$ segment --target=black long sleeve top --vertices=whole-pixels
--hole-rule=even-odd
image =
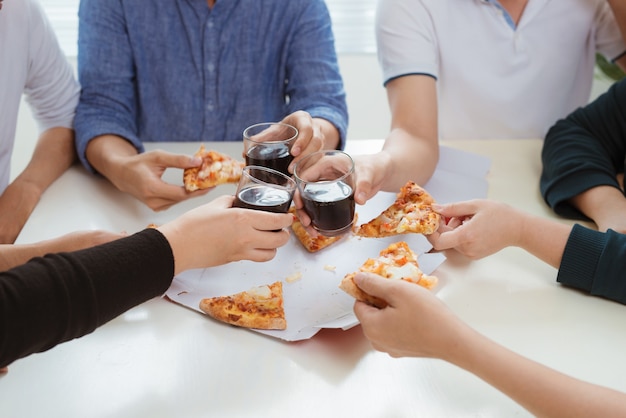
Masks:
[[[615,84],[605,93],[584,108],[580,108],[564,119],[558,121],[547,133],[542,150],[543,169],[540,180],[540,188],[545,201],[560,215],[576,219],[587,219],[584,215],[569,203],[570,198],[594,187],[605,185],[621,188],[616,178],[618,173],[623,173],[626,154],[626,79]]]
[[[616,175],[624,172],[626,152],[626,79],[613,85],[607,92],[585,107],[577,110],[554,125],[546,136],[542,151],[543,170],[540,181],[541,192],[547,203],[560,215],[576,219],[587,219],[584,215],[568,202],[571,198],[591,188],[603,185],[619,188]],[[626,235],[610,230],[605,233],[575,225],[569,237],[556,280],[561,283],[596,295],[626,304]]]
[[[33,353],[45,351],[59,344],[87,334],[131,308],[154,297],[162,295],[170,285],[174,274],[174,262],[172,250],[166,238],[156,229],[147,229],[133,235],[103,245],[71,253],[52,254],[34,259],[23,265],[0,273],[0,368]]]

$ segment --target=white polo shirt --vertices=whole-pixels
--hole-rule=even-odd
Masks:
[[[80,90],[71,66],[66,59],[59,46],[54,33],[37,0],[5,0],[0,11],[0,194],[8,184],[10,176],[10,162],[15,136],[18,112],[22,95],[25,94],[41,132],[53,127],[72,127],[75,108],[77,104]]]
[[[394,78],[411,74],[426,74],[436,78],[439,104],[439,133],[441,139],[524,138],[543,138],[549,127],[575,109],[588,103],[593,80],[596,51],[612,60],[625,53],[626,47],[606,0],[529,0],[516,29],[507,13],[493,0],[379,0],[376,25],[379,59],[385,83]]]

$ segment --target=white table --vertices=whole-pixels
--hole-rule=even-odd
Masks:
[[[134,308],[89,335],[15,362],[6,376],[0,377],[0,417],[353,417],[495,417],[530,416],[527,412],[496,390],[470,374],[441,361],[429,359],[396,359],[372,350],[358,326],[347,331],[323,330],[309,340],[291,343],[217,323],[200,314],[158,298]],[[626,362],[622,360],[626,344],[626,306],[588,296],[556,284],[556,271],[519,249],[512,248],[473,263],[452,252],[437,274],[446,285],[437,294],[462,318],[483,333],[518,352],[576,377],[626,391]],[[185,202],[167,211],[154,213],[132,198],[117,191],[108,183],[75,166],[48,190],[17,241],[31,242],[79,229],[140,230],[150,222],[161,223],[194,206],[213,198],[215,194]],[[452,141],[447,144],[492,157],[489,196],[542,216],[555,217],[542,201],[538,189],[540,140],[508,141]],[[354,153],[377,150],[381,141],[353,141],[348,148]],[[198,144],[158,144],[163,147],[192,155]],[[241,143],[215,145],[234,155],[239,155]],[[166,179],[179,182],[180,173],[167,172]]]

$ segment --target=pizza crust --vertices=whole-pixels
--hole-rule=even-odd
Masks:
[[[284,303],[282,287],[282,282],[278,281],[268,285],[255,287],[246,291],[227,296],[221,296],[201,299],[199,307],[202,311],[213,318],[231,325],[248,328],[271,330],[284,330],[287,326],[284,310]]]
[[[305,249],[310,252],[313,253],[317,252],[340,240],[343,236],[343,235],[332,237],[323,236],[323,235],[312,236],[301,223],[295,214],[295,210],[293,207],[289,210],[293,215],[294,219],[291,227],[294,234]]]

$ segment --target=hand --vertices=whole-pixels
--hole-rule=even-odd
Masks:
[[[286,229],[292,224],[293,216],[288,213],[276,213],[232,207],[234,196],[221,196],[209,203],[189,211],[177,219],[157,228],[167,237],[174,254],[176,274],[189,269],[215,266],[241,260],[248,260],[260,262],[271,260],[275,255],[278,247],[285,245],[289,239],[289,233]]]
[[[281,122],[292,125],[298,129],[298,136],[291,149],[291,154],[295,157],[289,167],[291,173],[296,163],[305,156],[312,153],[328,147],[326,145],[327,138],[320,124],[323,123],[320,119],[313,119],[306,111],[297,111],[284,118]]]
[[[453,313],[430,291],[418,285],[400,280],[390,280],[371,273],[358,273],[355,277],[355,282],[363,291],[383,299],[388,303],[387,307],[380,309],[358,301],[354,304],[354,311],[362,326],[363,332],[376,350],[386,352],[393,357],[426,357],[448,359],[450,353],[459,348],[461,331],[467,329],[466,325]]]
[[[182,169],[201,166],[202,162],[200,158],[184,155],[174,154],[159,150],[156,150],[120,159],[124,161],[119,165],[117,172],[109,178],[120,190],[132,194],[153,210],[158,211],[167,209],[175,204],[188,199],[207,194],[211,189],[205,189],[192,192],[187,192],[183,186],[177,186],[166,183],[162,180],[162,176],[167,168],[178,168]]]
[[[124,139],[110,135],[97,138],[91,141],[87,149],[87,156],[91,164],[101,173],[105,176],[121,191],[131,194],[155,211],[164,210],[181,201],[206,194],[210,189],[187,192],[182,185],[178,186],[166,183],[162,180],[162,176],[167,168],[178,168],[182,169],[201,166],[202,162],[200,158],[184,155],[174,154],[159,150],[138,154],[135,148]]]
[[[384,180],[390,176],[391,166],[391,159],[387,152],[382,151],[374,154],[362,155],[354,156],[356,185],[355,196],[355,202],[360,205],[364,204],[383,188]]]
[[[478,259],[494,253],[508,246],[515,245],[521,242],[523,225],[526,218],[523,213],[505,204],[488,200],[473,200],[445,205],[433,205],[433,209],[442,215],[442,220],[438,231],[427,237],[436,250],[455,249],[461,253],[473,259]]]

